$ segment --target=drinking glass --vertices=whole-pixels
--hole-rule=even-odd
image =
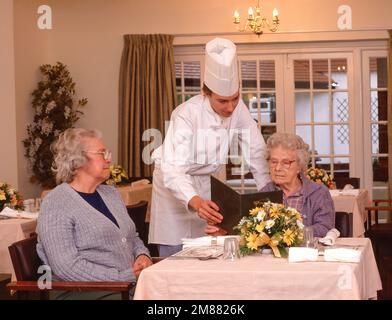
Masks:
[[[308,226],[304,228],[304,243],[306,247],[314,248],[314,234],[313,227],[309,226]]]
[[[240,252],[238,239],[235,237],[229,237],[224,240],[224,244],[223,259],[227,261],[235,261],[239,259],[240,259]]]

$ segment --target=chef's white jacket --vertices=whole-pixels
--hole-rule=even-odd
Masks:
[[[210,175],[214,174],[226,164],[229,147],[233,141],[238,140],[242,153],[256,181],[258,191],[270,181],[268,167],[265,157],[265,143],[256,123],[252,118],[245,104],[241,100],[230,117],[226,118],[219,116],[212,108],[207,97],[203,95],[197,95],[177,107],[172,113],[169,127],[163,144],[153,152],[154,167],[149,239],[150,243],[170,245],[180,245],[182,238],[191,238],[203,236],[206,225],[206,221],[202,219],[192,210],[188,208],[188,202],[197,195],[204,199],[210,199]]]

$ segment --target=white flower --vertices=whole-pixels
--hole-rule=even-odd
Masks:
[[[257,215],[257,217],[256,215],[258,221],[262,221],[264,218],[266,214],[267,213],[263,210],[260,210]]]
[[[53,123],[47,118],[45,118],[42,122],[41,132],[47,136],[50,134],[53,128]]]
[[[272,228],[274,226],[275,222],[274,220],[270,219],[271,220],[267,220],[265,228],[268,229]]]
[[[65,119],[68,119],[71,113],[71,108],[67,106],[65,106],[64,111],[64,115]]]
[[[36,137],[34,141],[36,150],[38,150],[39,147],[42,143],[42,139],[40,137]]]
[[[51,93],[51,91],[48,87],[46,90],[45,89],[42,95],[42,99],[44,99],[50,95]]]
[[[53,101],[49,102],[46,108],[46,112],[47,114],[50,113],[51,110],[56,107],[56,102],[52,100]]]
[[[61,95],[65,90],[64,89],[64,87],[60,87],[57,92],[59,94],[57,95]]]
[[[36,110],[36,114],[39,115],[41,115],[42,111],[42,105],[38,105],[40,106],[37,106]]]
[[[297,220],[297,223],[296,221],[298,227],[301,229],[305,228],[304,227],[303,223],[299,220]]]

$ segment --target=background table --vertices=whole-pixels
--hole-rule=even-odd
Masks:
[[[166,259],[142,271],[137,283],[134,299],[184,299],[188,300],[201,299],[231,299],[235,300],[248,299],[272,299],[276,300],[289,299],[368,299],[377,297],[377,291],[381,289],[381,283],[370,240],[366,238],[340,238],[337,243],[361,246],[362,255],[359,263],[327,262],[323,261],[317,262],[290,263],[284,258],[276,258],[270,254],[266,255],[258,254],[244,257],[235,262],[229,262],[219,259],[203,261],[195,259],[182,260]]]
[[[363,237],[365,232],[364,223],[366,222],[367,218],[365,207],[370,205],[371,202],[368,191],[365,189],[360,189],[358,196],[344,196],[346,195],[332,196],[332,197],[336,211],[340,211],[349,212],[353,214],[353,237]]]
[[[6,273],[14,275],[14,271],[8,249],[8,246],[17,241],[22,240],[29,237],[32,232],[35,232],[37,223],[37,219],[21,219],[11,218],[13,219],[0,220],[0,273]]]

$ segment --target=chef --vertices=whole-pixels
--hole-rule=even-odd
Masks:
[[[240,98],[236,46],[229,39],[216,38],[206,44],[204,82],[201,94],[191,98],[177,107],[172,113],[168,130],[163,144],[153,152],[154,167],[149,238],[149,243],[157,243],[160,256],[168,256],[182,250],[181,238],[193,238],[205,235],[206,224],[216,224],[221,222],[223,218],[218,207],[210,198],[210,176],[218,173],[227,162],[227,156],[234,140],[240,147],[242,157],[252,173],[259,190],[270,181],[268,167],[265,158],[265,143],[256,123],[252,118],[247,107]]]

